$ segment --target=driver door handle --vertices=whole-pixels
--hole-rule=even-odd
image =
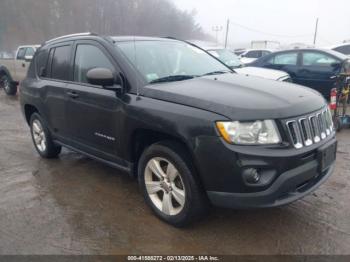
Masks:
[[[79,97],[78,93],[77,93],[74,91],[69,91],[68,90],[67,95],[74,99],[78,98]]]

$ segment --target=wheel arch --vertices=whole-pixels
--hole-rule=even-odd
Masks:
[[[24,113],[27,124],[28,124],[29,126],[31,117],[34,113],[38,113],[40,116],[39,110],[33,105],[29,104],[25,104],[24,107]]]
[[[197,172],[196,164],[193,153],[190,146],[186,143],[184,139],[178,136],[173,135],[166,133],[149,129],[136,129],[131,136],[129,146],[129,159],[134,163],[136,168],[138,164],[138,161],[145,149],[154,144],[162,142],[169,141],[175,143],[183,149],[189,157],[192,164],[196,171]],[[137,172],[134,172],[135,177]]]

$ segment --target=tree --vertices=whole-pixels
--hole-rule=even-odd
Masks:
[[[1,0],[0,7],[0,50],[13,51],[17,45],[40,43],[48,39],[62,35],[73,33],[90,31],[105,35],[137,35],[160,36],[170,36],[185,39],[203,39],[209,37],[203,31],[199,24],[195,23],[195,12],[180,11],[173,3],[168,0],[76,0],[72,1],[62,0],[15,0]]]

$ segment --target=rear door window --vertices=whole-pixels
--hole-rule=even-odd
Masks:
[[[70,79],[70,74],[69,76],[70,70],[70,63],[71,51],[71,47],[70,45],[56,47],[54,47],[52,62],[51,67],[51,77],[52,79],[69,81],[68,80]]]
[[[302,62],[303,66],[323,66],[328,67],[335,63],[339,63],[340,62],[336,59],[326,54],[318,52],[304,52]]]

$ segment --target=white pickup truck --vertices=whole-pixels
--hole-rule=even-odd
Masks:
[[[37,49],[41,45],[28,45],[24,46],[19,46],[16,52],[15,59],[0,59],[0,88],[3,88],[7,95],[15,95],[17,92],[17,86],[26,76],[28,68],[33,57]]]

